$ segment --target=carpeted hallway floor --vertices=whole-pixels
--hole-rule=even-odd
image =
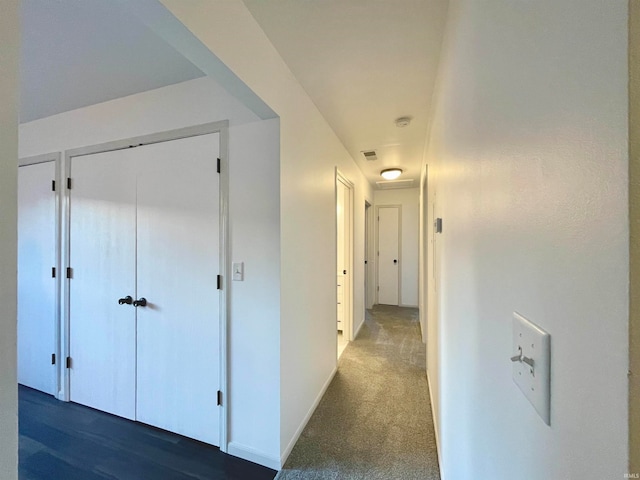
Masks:
[[[386,306],[377,306],[370,311],[357,339],[347,347],[339,362],[338,372],[309,422],[276,480],[326,479],[407,480],[440,480],[429,394],[425,371],[425,346],[421,343],[417,309]]]

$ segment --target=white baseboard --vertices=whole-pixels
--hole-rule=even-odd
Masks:
[[[280,460],[277,457],[271,456],[250,447],[234,442],[229,442],[227,450],[228,454],[253,462],[275,470],[280,470],[281,466]]]
[[[427,378],[429,390],[430,401],[431,409],[431,413],[434,425],[434,428],[436,443],[438,459],[440,470],[440,476],[441,480],[446,480],[444,475],[442,458],[441,453],[441,445],[439,437],[438,419],[433,409],[434,402],[433,401],[433,391],[431,387],[431,383],[429,375],[427,371]]]
[[[365,322],[365,320],[363,319],[358,328],[356,332],[354,332],[353,339],[354,340],[356,339]]]
[[[337,367],[334,368],[328,378],[314,402],[290,441],[286,448],[282,453],[280,462],[283,466],[307,424],[321,400],[334,377],[337,372]]]

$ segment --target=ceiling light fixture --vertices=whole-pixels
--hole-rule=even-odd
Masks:
[[[409,125],[412,119],[411,117],[400,117],[395,120],[395,125],[399,128],[403,128]]]
[[[390,169],[385,169],[380,172],[380,174],[384,179],[389,180],[393,180],[397,178],[403,173],[402,169],[398,168],[388,168]]]

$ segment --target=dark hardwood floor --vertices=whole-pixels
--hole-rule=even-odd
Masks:
[[[238,480],[273,480],[275,471],[220,452],[218,448],[187,438],[72,403],[61,402],[48,395],[20,385],[19,390],[19,476],[20,480],[205,480],[229,479]]]

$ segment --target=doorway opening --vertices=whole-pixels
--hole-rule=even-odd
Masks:
[[[365,262],[365,283],[364,287],[365,297],[365,309],[369,309],[373,308],[375,297],[375,278],[373,274],[374,270],[373,265],[373,235],[372,230],[374,223],[373,218],[374,209],[369,201],[365,201]]]
[[[336,169],[336,246],[337,288],[336,295],[337,357],[339,358],[349,342],[352,340],[353,308],[353,184]]]

